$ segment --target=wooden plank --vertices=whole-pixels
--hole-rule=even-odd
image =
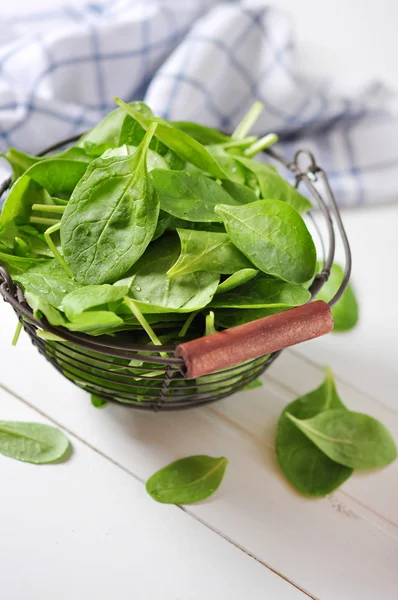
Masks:
[[[191,600],[230,598],[237,600],[247,597],[262,600],[265,596],[293,600],[306,599],[306,595],[176,507],[157,504],[148,497],[142,483],[69,434],[73,447],[73,455],[67,462],[55,465],[38,466],[26,464],[0,456],[0,465],[3,484],[0,547],[2,561],[1,578],[2,598],[27,598],[46,600],[52,598],[68,599],[85,597],[107,600],[111,598],[125,598],[174,600],[180,598]],[[42,416],[0,389],[0,402],[2,418],[50,423]]]

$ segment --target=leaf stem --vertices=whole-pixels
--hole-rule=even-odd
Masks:
[[[60,221],[56,219],[41,217],[36,217],[32,216],[31,218],[30,216],[29,222],[35,224],[40,224],[52,226],[57,224],[61,222]]]
[[[196,311],[192,313],[191,313],[185,322],[183,326],[178,334],[178,337],[185,337],[189,328],[192,323],[194,319],[200,311]]]
[[[215,314],[214,311],[210,311],[206,317],[205,320],[205,336],[211,335],[217,332],[214,325],[215,318]]]
[[[237,148],[244,148],[249,146],[258,140],[257,136],[252,135],[254,136],[249,136],[242,139],[236,139],[226,142],[222,145],[224,149]]]
[[[74,280],[74,276],[70,268],[63,257],[60,253],[52,240],[51,235],[57,231],[61,229],[61,223],[60,221],[47,229],[44,234],[45,239],[50,249],[59,263],[68,275]]]
[[[278,137],[276,133],[271,133],[264,136],[256,141],[244,151],[244,155],[250,158],[269,147],[278,141]]]
[[[257,101],[253,105],[247,113],[243,118],[234,131],[231,137],[233,139],[241,139],[245,138],[251,129],[258,118],[264,107],[261,102]]]
[[[12,341],[12,346],[16,346],[18,342],[22,328],[22,322],[20,321],[18,321],[14,334]]]
[[[32,206],[32,210],[36,210],[42,212],[47,212],[59,214],[63,214],[66,208],[66,206],[53,205],[41,204],[33,204]]]
[[[126,295],[123,300],[145,331],[152,342],[156,346],[161,346],[162,344],[158,337],[149,324],[133,300]],[[160,356],[167,358],[168,357],[167,353],[159,352]]]

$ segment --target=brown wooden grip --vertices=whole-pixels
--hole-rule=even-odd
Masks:
[[[178,345],[175,352],[175,357],[182,357],[185,363],[184,376],[190,379],[198,377],[262,356],[329,333],[333,328],[334,324],[329,306],[325,302],[318,300],[293,309],[263,318],[220,332]]]

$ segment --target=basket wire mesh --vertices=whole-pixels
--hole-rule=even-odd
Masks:
[[[53,327],[44,319],[36,319],[25,300],[22,290],[12,279],[6,270],[0,266],[0,292],[6,302],[11,304],[24,329],[37,349],[60,373],[87,392],[110,402],[115,402],[145,410],[168,410],[188,408],[210,403],[230,395],[246,387],[268,369],[281,352],[276,352],[194,379],[187,379],[183,377],[184,360],[175,356],[176,345],[153,346],[145,344],[130,343],[129,335],[123,334],[93,337],[85,334],[73,333],[61,327]],[[310,152],[301,150],[296,153],[294,160],[290,161],[272,149],[267,149],[267,155],[283,164],[296,177],[296,186],[305,185],[320,210],[308,215],[318,233],[323,254],[323,269],[315,278],[310,288],[311,297],[314,298],[328,278],[334,259],[336,241],[335,227],[340,235],[345,253],[345,271],[343,283],[328,305],[333,305],[342,295],[350,278],[351,264],[350,248],[337,205],[325,174]],[[54,146],[42,153],[47,154],[73,143],[78,138],[72,138]],[[326,224],[327,236],[324,240],[316,220],[322,215]],[[8,189],[11,181],[6,181],[0,189],[0,196]],[[298,165],[304,158],[309,163],[305,168]],[[318,188],[315,183],[321,184],[322,193]],[[41,332],[47,332],[45,339]]]

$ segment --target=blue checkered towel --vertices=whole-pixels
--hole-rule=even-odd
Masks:
[[[394,182],[398,180],[398,118],[395,99],[381,86],[374,85],[359,97],[348,98],[331,95],[320,86],[303,79],[294,70],[294,51],[291,24],[286,15],[271,7],[247,7],[243,1],[219,2],[215,0],[114,0],[88,4],[80,9],[67,7],[13,19],[0,20],[0,151],[11,145],[29,152],[35,152],[57,141],[88,129],[114,107],[112,98],[116,95],[126,100],[144,99],[157,115],[169,119],[194,120],[225,130],[232,130],[253,102],[259,98],[266,108],[257,123],[255,133],[278,132],[289,156],[299,146],[310,147],[328,173],[341,204],[352,205],[396,200]]]

